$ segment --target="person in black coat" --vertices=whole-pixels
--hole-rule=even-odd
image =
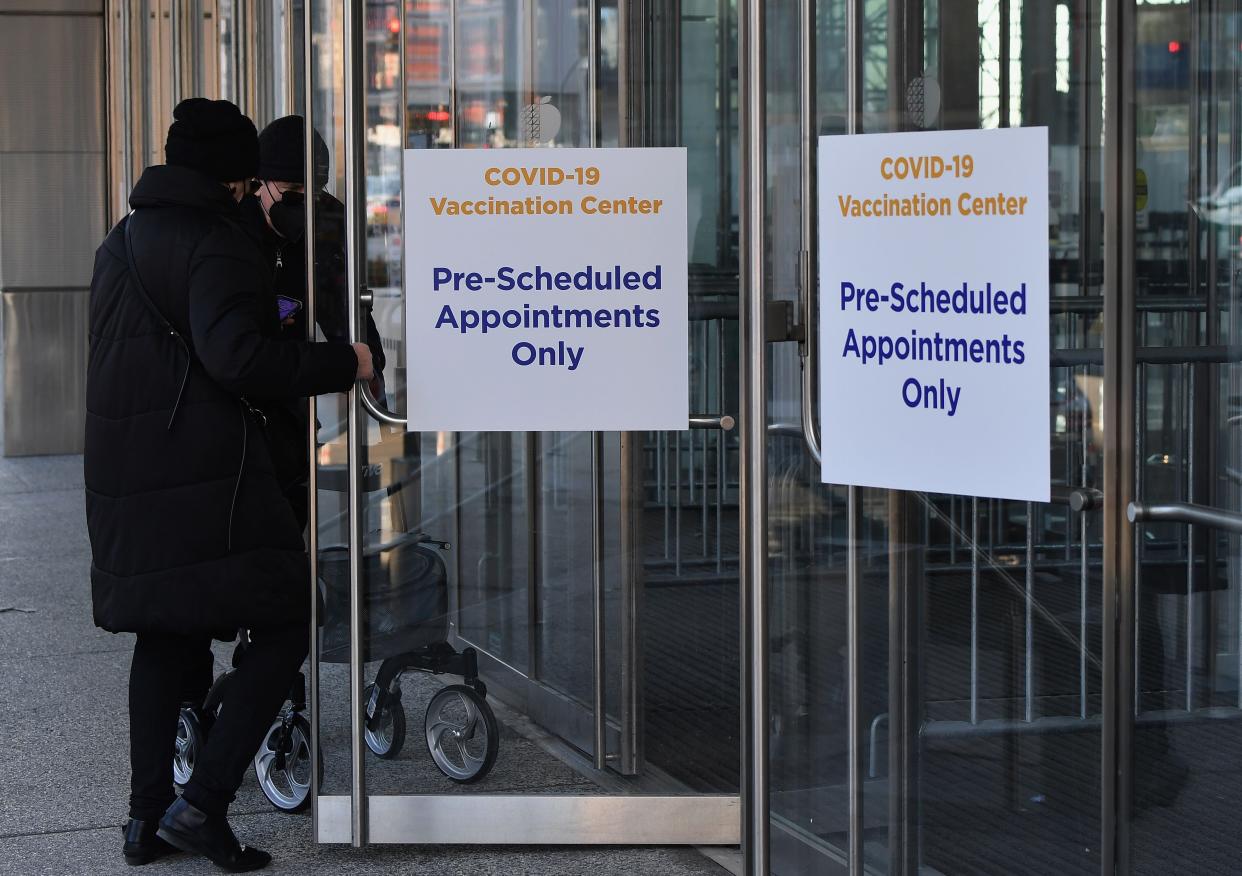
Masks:
[[[265,410],[294,397],[346,390],[373,375],[367,345],[294,343],[282,339],[270,272],[258,245],[244,228],[239,203],[258,164],[257,130],[230,102],[192,99],[177,106],[166,144],[166,165],[147,168],[130,197],[133,212],[118,224],[97,251],[91,290],[84,471],[94,620],[104,630],[137,633],[129,691],[132,786],[123,852],[131,864],[144,864],[176,848],[205,855],[234,872],[266,866],[271,856],[237,844],[226,814],[249,762],[282,703],[308,649],[311,582],[301,531],[284,496],[265,437]],[[201,696],[212,677],[211,639],[231,640],[240,627],[250,630],[250,641],[181,800],[174,798],[172,767],[179,708],[189,691]]]
[[[273,120],[259,135],[259,160],[255,192],[242,200],[242,212],[266,257],[276,293],[303,306],[282,323],[282,336],[297,341],[308,339],[305,303],[308,293],[305,237],[307,194],[305,182],[305,123],[303,117],[292,115]],[[327,146],[318,132],[314,130],[312,201],[316,210],[315,273],[315,318],[319,329],[328,341],[343,341],[349,338],[344,205],[322,189],[329,179],[329,158]],[[308,519],[308,494],[305,476],[309,467],[305,403],[300,399],[274,417],[270,431],[278,467],[298,476],[286,493],[302,527]],[[379,331],[369,311],[365,312],[366,341],[372,355],[374,373],[369,385],[376,399],[383,399],[385,356]]]

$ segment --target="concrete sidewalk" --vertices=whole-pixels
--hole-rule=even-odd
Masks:
[[[128,787],[126,697],[132,637],[111,635],[93,627],[90,616],[89,549],[84,523],[81,457],[0,459],[0,874],[133,873],[120,856],[120,826],[125,819]],[[536,874],[658,874],[672,876],[726,872],[691,848],[588,848],[386,847],[363,850],[318,846],[312,842],[309,816],[274,813],[249,773],[233,812],[239,838],[274,853],[273,873],[460,874],[464,876]],[[568,768],[507,729],[504,735],[526,754],[509,762],[531,775],[530,790],[538,790],[538,776]],[[140,872],[188,874],[221,872],[204,860],[180,856],[163,860]],[[221,669],[230,647],[216,649]]]

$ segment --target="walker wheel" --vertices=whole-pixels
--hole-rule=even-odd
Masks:
[[[254,767],[259,785],[264,794],[276,809],[287,812],[301,812],[309,806],[312,783],[311,766],[310,725],[304,716],[295,713],[277,716],[264,738],[254,759]],[[323,761],[321,752],[318,762],[320,779],[323,774]]]
[[[377,756],[384,759],[392,759],[398,756],[404,744],[406,733],[406,716],[399,692],[390,692],[386,698],[383,709],[372,727],[371,717],[375,715],[379,692],[374,682],[367,686],[364,695],[365,699],[366,725],[364,731],[364,738],[369,749]]]
[[[473,783],[485,777],[493,766],[498,755],[499,739],[499,727],[490,705],[471,687],[464,685],[452,685],[441,690],[432,699],[428,707],[425,720],[425,736],[428,749],[435,764],[449,778],[461,784]]]
[[[184,706],[180,710],[176,736],[173,763],[173,771],[174,783],[182,789],[191,779],[197,759],[205,744],[206,737],[197,713],[192,707]]]

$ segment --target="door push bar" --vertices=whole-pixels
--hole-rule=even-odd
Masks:
[[[1127,518],[1131,523],[1148,522],[1176,522],[1218,529],[1242,535],[1242,514],[1204,505],[1180,502],[1150,504],[1132,502],[1127,505]]]
[[[406,418],[390,411],[375,399],[368,385],[364,382],[359,385],[363,407],[372,418],[382,424],[405,428],[407,424]],[[691,415],[688,424],[690,429],[731,431],[736,425],[735,418],[730,415]]]

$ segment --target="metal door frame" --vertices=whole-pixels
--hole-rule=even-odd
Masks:
[[[736,845],[740,838],[740,799],[736,795],[634,796],[609,795],[485,794],[370,795],[366,793],[364,728],[365,714],[360,697],[353,697],[350,706],[350,794],[322,795],[317,771],[312,771],[312,806],[315,841],[363,846],[372,843],[480,844],[651,844]],[[353,338],[363,337],[361,303],[365,280],[365,229],[361,222],[365,176],[364,1],[344,0],[345,152],[347,235],[347,268],[350,286],[350,330]],[[351,388],[348,400],[349,547],[350,589],[350,685],[355,692],[363,688],[362,635],[362,445],[367,414],[388,422],[398,418],[380,408],[361,383]],[[313,759],[319,756],[319,677],[317,587],[317,494],[312,493],[310,526],[312,562],[311,711]],[[314,127],[314,18],[307,0],[303,36],[306,131],[309,140]],[[637,681],[630,672],[623,688],[623,719],[636,723]],[[635,517],[639,493],[623,489],[623,528],[633,539],[638,532],[624,520]],[[636,562],[622,567],[628,605],[636,605]],[[692,424],[709,428],[731,427],[730,418],[695,417]],[[618,11],[622,33],[636,3],[618,0]],[[596,618],[596,679],[601,678],[602,626]],[[622,472],[637,473],[624,463],[638,442],[623,440]],[[637,762],[638,744],[623,745],[622,757]],[[600,603],[600,562],[597,556],[593,594]],[[314,403],[311,399],[309,443],[315,449]],[[307,239],[314,241],[314,211],[307,211]],[[602,546],[597,513],[594,543],[597,552]],[[404,56],[406,7],[402,2],[402,52]],[[592,0],[592,18],[598,20],[599,0]],[[592,82],[598,53],[592,51],[590,59]],[[313,245],[307,247],[308,269],[313,265]],[[601,716],[597,712],[595,738],[600,739]],[[313,303],[308,304],[308,323],[313,325]],[[627,656],[637,662],[639,655],[632,646]],[[627,66],[631,59],[623,50],[620,63]],[[637,639],[633,616],[626,621]],[[456,55],[455,15],[452,58]],[[308,142],[306,152],[308,163],[313,152]],[[312,471],[310,489],[317,487]]]

